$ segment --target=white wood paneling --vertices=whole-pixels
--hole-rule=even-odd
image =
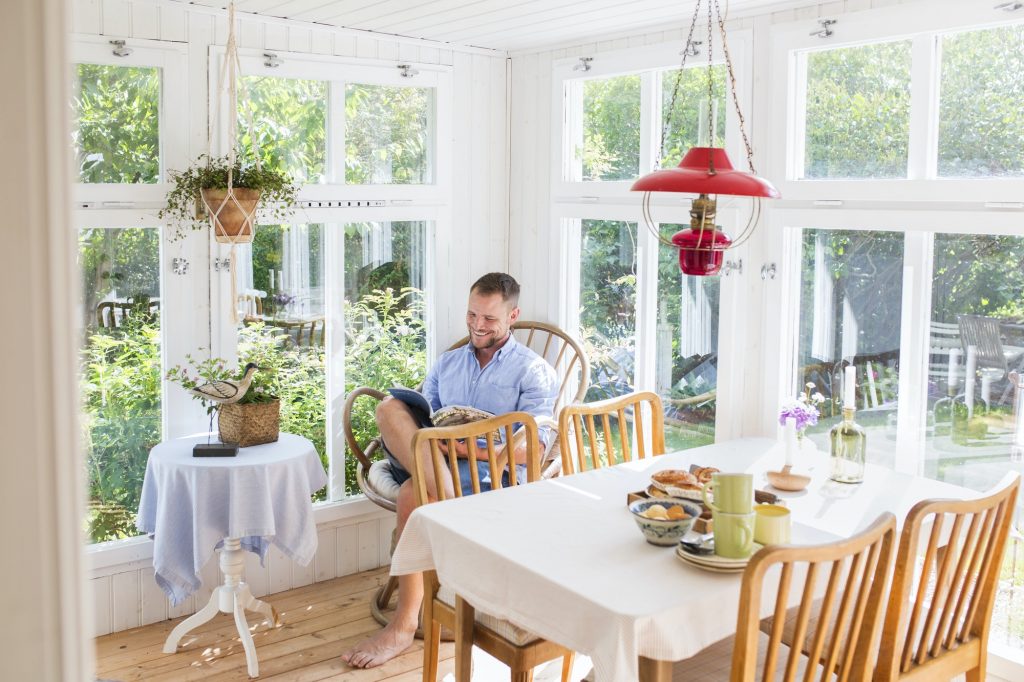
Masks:
[[[102,33],[109,36],[118,37],[131,37],[132,27],[131,17],[132,3],[127,0],[103,0],[102,16],[103,20]]]
[[[111,631],[119,631],[132,628],[141,625],[142,613],[142,596],[140,580],[141,570],[134,570],[111,576]]]
[[[73,4],[72,23],[73,32],[87,34],[98,34],[102,32],[102,4],[101,0],[79,0]]]
[[[169,603],[165,595],[156,582],[154,577],[155,573],[151,566],[140,570],[139,575],[142,603],[142,625],[146,625],[164,620],[168,617],[168,611]]]
[[[337,529],[333,527],[318,530],[318,545],[316,554],[314,558],[314,581],[318,582],[332,579],[337,577],[338,562],[337,557]]]
[[[132,6],[131,17],[131,35],[135,38],[161,39],[161,30],[160,25],[161,17],[160,8],[154,5],[136,4]]]
[[[357,527],[358,548],[357,552],[358,560],[358,571],[366,571],[379,565],[379,529],[377,520],[360,523]]]
[[[160,39],[167,41],[183,42],[187,40],[187,21],[186,14],[183,8],[169,5],[160,6]]]
[[[337,576],[349,575],[359,571],[359,531],[357,525],[348,525],[337,528],[337,551]]]
[[[105,576],[100,578],[92,579],[90,583],[93,607],[93,637],[111,633],[111,605],[112,601],[111,590],[111,576]]]

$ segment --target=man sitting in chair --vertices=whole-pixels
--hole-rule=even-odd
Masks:
[[[551,418],[558,390],[555,371],[546,361],[512,336],[510,327],[519,317],[518,299],[520,288],[514,277],[503,273],[489,273],[477,280],[470,289],[466,318],[469,341],[467,345],[444,353],[428,372],[422,391],[434,410],[450,405],[466,405],[496,414],[523,411],[538,417]],[[394,617],[384,629],[344,654],[341,659],[353,667],[366,668],[378,666],[400,654],[413,643],[423,594],[421,574],[400,576],[398,601]],[[409,408],[399,400],[387,398],[377,406],[375,416],[382,441],[400,489],[397,500],[397,531],[399,536],[416,503],[410,472],[414,467],[411,442],[418,425]],[[459,470],[464,490],[472,490],[467,448],[461,443],[458,448]],[[477,461],[481,490],[491,490],[490,472],[485,451],[478,453],[484,460]],[[515,451],[517,483],[526,481],[525,445]],[[437,483],[428,464],[426,485],[431,498],[437,498]],[[441,481],[451,497],[451,480]],[[551,438],[549,430],[541,429],[541,439]],[[503,476],[502,486],[508,485],[508,471]],[[425,451],[418,456],[430,456]]]

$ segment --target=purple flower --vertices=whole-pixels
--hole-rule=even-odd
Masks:
[[[279,292],[272,296],[272,300],[276,305],[280,306],[284,306],[289,304],[293,302],[295,298],[294,296],[283,292]]]
[[[817,424],[819,415],[816,407],[797,400],[788,403],[780,410],[779,421],[780,425],[785,426],[787,419],[792,418],[795,420],[796,431],[802,431],[809,426]]]

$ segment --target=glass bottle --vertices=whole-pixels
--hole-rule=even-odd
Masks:
[[[843,408],[843,420],[832,428],[830,432],[831,454],[831,480],[843,483],[859,483],[863,481],[866,458],[866,433],[862,427],[854,422],[855,408],[848,406]]]

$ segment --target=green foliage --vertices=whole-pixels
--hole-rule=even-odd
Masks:
[[[327,120],[329,83],[325,81],[258,76],[246,76],[241,79],[247,99],[239,102],[238,123],[238,147],[246,158],[255,158],[256,148],[264,167],[289,175],[299,184],[323,183],[326,179],[327,167]],[[251,114],[252,126],[248,125]]]
[[[940,176],[1024,176],[1024,25],[1017,24],[986,30],[977,30],[943,36],[941,40],[942,52],[939,106],[938,172]]]
[[[86,183],[155,183],[160,181],[159,130],[160,70],[156,68],[111,66],[95,64],[77,64],[78,91],[72,102],[75,129],[72,137],[75,149],[80,181]]]
[[[120,328],[98,330],[90,335],[81,355],[81,389],[90,511],[88,519],[90,538],[94,543],[136,535],[134,515],[137,509],[149,451],[161,438],[159,323],[144,316],[129,315]]]
[[[935,234],[932,294],[932,319],[937,322],[956,323],[959,314],[977,314],[1003,318],[1024,319],[1024,238],[1013,236]]]
[[[911,42],[905,40],[813,52],[807,56],[805,176],[809,178],[906,178],[909,140]]]
[[[582,164],[584,180],[620,180],[637,178],[639,171],[640,134],[640,75],[631,75],[602,79],[585,80],[584,84]]]
[[[204,154],[199,157],[195,163],[182,171],[168,171],[174,185],[166,198],[166,206],[159,211],[158,218],[165,219],[200,230],[209,224],[207,218],[197,218],[196,209],[202,189],[227,190],[230,172],[232,187],[257,190],[261,192],[260,201],[261,206],[269,206],[271,216],[279,220],[285,218],[296,203],[299,186],[293,182],[289,175],[270,167],[257,168],[254,164],[242,163],[243,154],[237,154],[234,165],[230,165],[228,157],[210,157]]]
[[[345,316],[346,349],[345,364],[345,395],[361,385],[383,390],[396,384],[411,387],[421,384],[426,374],[426,331],[424,321],[424,295],[420,290],[406,287],[396,294],[394,289],[389,288],[365,294],[359,299],[346,305]],[[373,413],[377,403],[371,400],[360,400],[354,405],[352,422],[357,441],[363,446],[378,435]],[[355,473],[357,462],[354,456],[348,455],[345,460],[346,472],[346,493],[359,494]]]
[[[725,92],[726,69],[724,65],[712,66],[711,73],[714,135],[712,142],[708,145],[708,73],[707,68],[690,68],[667,71],[662,74],[662,126],[668,125],[662,156],[662,168],[675,167],[689,149],[695,146],[724,146],[726,113],[727,102]],[[674,105],[670,107],[673,93],[679,82]]]
[[[427,184],[433,182],[430,160],[432,139],[430,134],[434,112],[434,90],[429,88],[395,87],[359,84],[347,84],[345,91],[345,105],[346,183],[351,184]]]
[[[96,324],[96,309],[99,302],[108,296],[123,299],[128,298],[138,304],[159,297],[160,291],[159,276],[159,230],[152,228],[85,228],[78,232],[78,264],[82,283],[81,318],[88,325]]]

